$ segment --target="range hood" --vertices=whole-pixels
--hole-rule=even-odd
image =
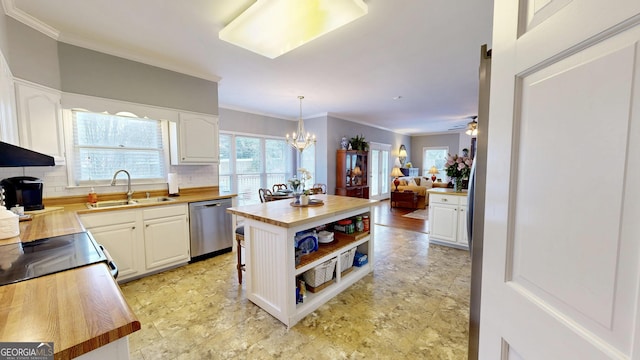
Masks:
[[[0,142],[0,167],[15,167],[38,166],[55,166],[54,158],[51,156],[43,154],[4,142]]]

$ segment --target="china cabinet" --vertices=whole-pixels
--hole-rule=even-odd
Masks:
[[[347,150],[342,149],[337,150],[336,161],[336,184],[335,195],[355,197],[369,199],[368,172],[368,152],[356,150]]]

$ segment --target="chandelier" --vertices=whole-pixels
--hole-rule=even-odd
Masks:
[[[294,132],[292,135],[286,134],[286,142],[292,147],[302,153],[304,149],[305,149],[311,145],[316,143],[316,139],[315,134],[305,133],[304,127],[304,123],[302,117],[302,99],[304,99],[304,96],[298,96],[300,103],[300,114],[298,122],[297,132]]]

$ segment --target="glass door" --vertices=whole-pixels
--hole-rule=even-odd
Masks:
[[[389,198],[390,194],[390,155],[391,145],[374,143],[370,143],[370,152],[369,156],[370,176],[370,198],[378,200]]]

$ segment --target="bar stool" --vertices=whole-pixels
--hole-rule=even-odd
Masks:
[[[235,237],[237,244],[237,249],[236,247],[237,255],[237,267],[236,265],[237,271],[239,284],[242,284],[242,272],[245,271],[245,264],[242,263],[242,248],[244,248],[244,225],[241,225],[235,228]]]

